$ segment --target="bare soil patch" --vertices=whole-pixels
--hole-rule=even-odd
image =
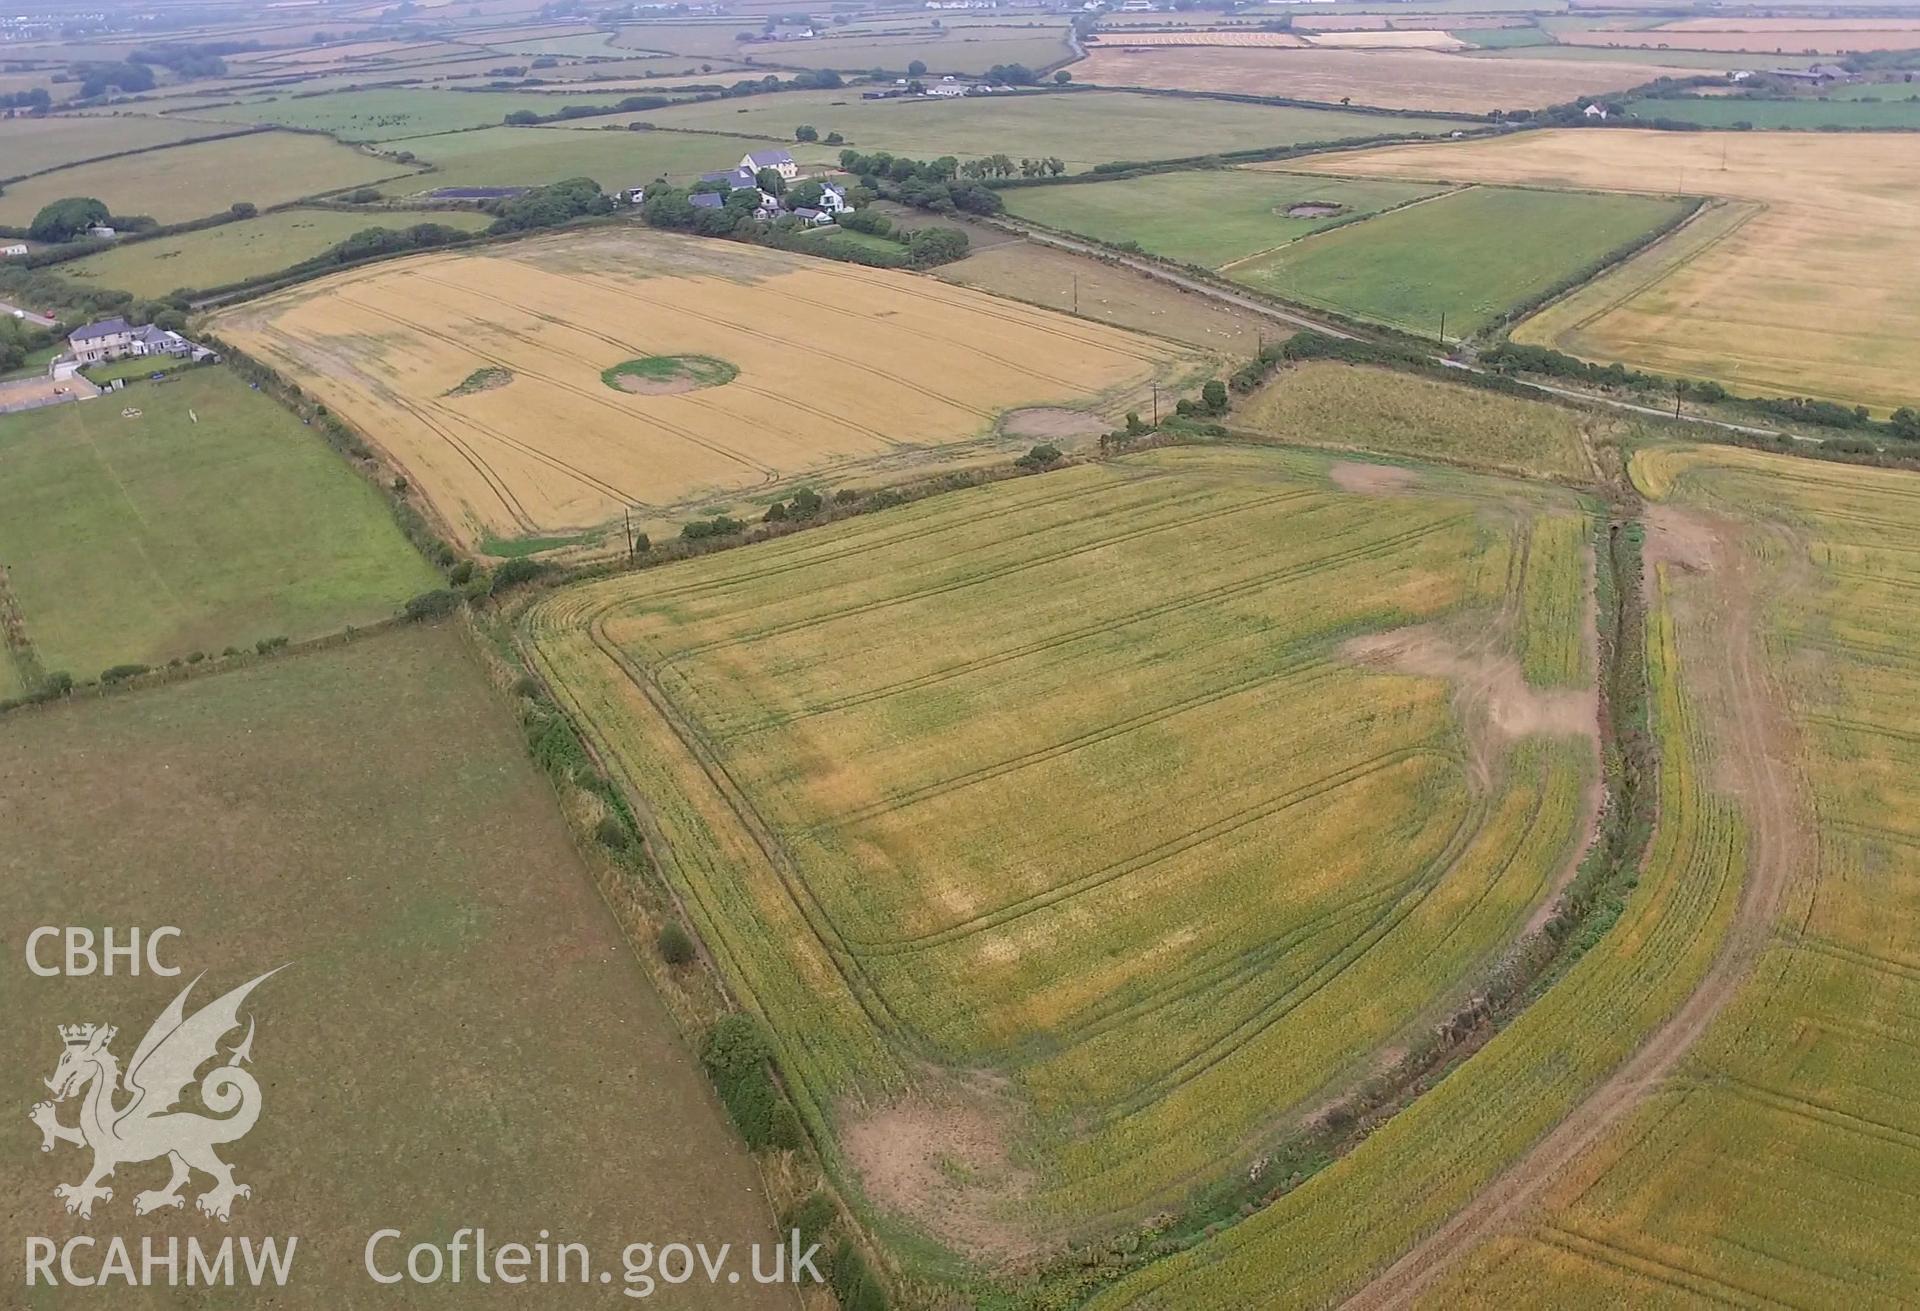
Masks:
[[[1456,683],[1458,704],[1471,731],[1477,728],[1493,745],[1532,735],[1598,737],[1598,703],[1595,689],[1541,689],[1527,684],[1518,659],[1492,640],[1471,646],[1461,644],[1431,624],[1354,637],[1342,645],[1342,654],[1354,661],[1419,675],[1445,678]]]
[[[1009,436],[1028,438],[1066,438],[1096,435],[1107,430],[1110,425],[1099,416],[1085,411],[1056,407],[1033,407],[1009,412],[1004,421],[1002,430]]]
[[[1336,486],[1345,491],[1366,495],[1391,495],[1411,487],[1418,482],[1419,475],[1413,470],[1397,466],[1347,461],[1338,461],[1330,467],[1329,476]]]
[[[1300,219],[1315,219],[1338,216],[1349,211],[1347,206],[1333,202],[1315,202],[1299,202],[1282,208],[1276,207],[1276,212],[1287,218]]]
[[[1032,1228],[1007,1218],[1008,1204],[1028,1194],[1033,1184],[1032,1174],[1012,1161],[1009,1151],[1011,1109],[990,1093],[957,1091],[949,1096],[916,1096],[864,1114],[843,1124],[842,1142],[871,1201],[905,1216],[939,1239],[965,1251],[1009,1262],[1034,1255],[1043,1248]]]

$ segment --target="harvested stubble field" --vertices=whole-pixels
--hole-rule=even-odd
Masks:
[[[1598,482],[1588,448],[1593,428],[1608,426],[1594,416],[1552,405],[1383,370],[1327,361],[1288,367],[1232,414],[1235,431],[1297,443],[1382,452],[1576,484]]]
[[[852,90],[797,93],[704,103],[577,121],[570,126],[589,131],[608,123],[647,122],[659,128],[745,132],[787,139],[799,123],[813,125],[821,135],[839,131],[851,146],[928,159],[949,153],[963,159],[997,153],[1060,158],[1076,173],[1109,161],[1184,158],[1206,153],[1357,139],[1381,134],[1443,134],[1465,122],[1105,92],[1083,92],[992,96],[949,101],[926,99],[863,103]]]
[[[1211,369],[1213,357],[1165,342],[1061,317],[915,276],[631,228],[527,241],[488,251],[431,255],[338,275],[220,313],[216,330],[307,389],[382,443],[465,542],[595,529],[634,506],[653,518],[744,495],[766,498],[791,481],[906,475],[953,456],[997,450],[994,428],[1004,411],[1033,405],[1104,409],[1110,423],[1157,380],[1168,386]],[[601,371],[638,356],[708,354],[740,369],[733,383],[682,395],[622,396],[601,383]],[[509,370],[511,384],[467,395],[446,394],[482,366]]]
[[[261,208],[411,173],[415,167],[377,158],[319,136],[281,132],[260,132],[214,141],[202,141],[59,169],[8,186],[0,196],[0,223],[24,227],[48,203],[71,196],[98,197],[116,214],[147,214],[166,224],[221,214],[233,203],[246,200]]]
[[[361,231],[372,228],[401,228],[425,222],[474,231],[490,225],[492,217],[475,211],[451,210],[412,212],[372,209],[359,213],[317,209],[287,209],[240,223],[123,245],[59,266],[59,275],[84,286],[125,290],[139,297],[161,297],[178,288],[208,289],[261,277],[310,259]]]
[[[1773,855],[1753,934],[1744,951],[1745,980],[1686,1060],[1620,1125],[1569,1162],[1540,1194],[1540,1210],[1492,1229],[1432,1295],[1432,1305],[1493,1307],[1578,1294],[1606,1302],[1697,1301],[1809,1306],[1901,1305],[1920,1297],[1920,1262],[1906,1238],[1920,1159],[1913,1131],[1920,1060],[1920,966],[1913,954],[1920,793],[1913,784],[1920,682],[1911,594],[1920,583],[1920,479],[1909,473],[1849,468],[1719,448],[1650,448],[1632,465],[1674,547],[1662,568],[1702,621],[1767,653],[1754,686],[1753,735],[1731,734],[1721,749],[1771,754],[1781,788],[1757,797],[1776,811],[1754,836],[1754,851]],[[1722,582],[1730,575],[1759,582],[1765,601]]]
[[[1834,54],[1863,51],[1904,50],[1920,47],[1920,29],[1891,30],[1884,28],[1852,29],[1821,27],[1795,29],[1771,27],[1756,31],[1665,27],[1643,30],[1595,30],[1559,32],[1558,39],[1568,45],[1616,48],[1679,48],[1718,52],[1749,52],[1759,54]]]
[[[280,407],[216,366],[191,370],[164,384],[143,383],[93,400],[0,417],[0,553],[42,668],[87,679],[118,663],[156,663],[278,636],[302,638],[388,617],[407,597],[434,585],[435,576],[402,537],[376,492],[343,467],[336,455]]]
[[[1683,215],[1689,203],[1673,198],[1474,186],[1457,190],[1287,244],[1265,255],[1234,264],[1228,272],[1234,280],[1290,300],[1381,323],[1421,336],[1434,336],[1461,337],[1496,324],[1504,316]]]
[[[1357,104],[1396,109],[1478,113],[1542,106],[1632,88],[1664,75],[1656,65],[1603,62],[1569,67],[1567,63],[1519,58],[1485,59],[1425,50],[1247,49],[1160,49],[1138,52],[1103,47],[1072,67],[1076,81],[1111,87],[1138,87],[1279,97],[1336,103],[1347,97]]]
[[[226,126],[210,126],[154,117],[104,116],[89,117],[30,117],[0,118],[0,179],[22,176],[102,157],[177,143],[233,130]]]
[[[1590,358],[1722,382],[1736,391],[1815,396],[1887,410],[1920,401],[1920,227],[1912,222],[1910,198],[1920,187],[1920,151],[1911,135],[1755,133],[1561,132],[1472,142],[1386,148],[1321,159],[1309,167],[1342,175],[1710,194],[1745,202],[1699,218],[1614,271],[1519,325],[1514,337]]]
[[[1024,1254],[1069,1231],[1119,1222],[1228,1177],[1467,985],[1542,904],[1587,826],[1595,707],[1591,687],[1547,692],[1524,681],[1519,650],[1562,684],[1579,681],[1587,517],[1558,490],[1258,447],[1164,450],[953,494],[760,546],[571,589],[546,600],[526,621],[538,664],[647,808],[664,864],[733,985],[772,1022],[790,1084],[829,1149],[881,1211],[978,1260]],[[1528,594],[1572,587],[1556,608]]]
[[[1125,181],[1016,189],[1001,193],[1012,216],[1113,244],[1132,242],[1157,255],[1214,268],[1263,253],[1307,234],[1439,193],[1443,186],[1336,181],[1317,175],[1238,170],[1159,173]],[[1294,207],[1312,207],[1300,217],[1288,214]]]
[[[1279,338],[1288,328],[1272,319],[1169,284],[1120,265],[1089,261],[1085,257],[1030,241],[1010,241],[979,249],[962,261],[938,267],[935,275],[946,281],[1130,329],[1148,332],[1236,360],[1252,357],[1266,340]]]
[[[187,979],[207,970],[190,1001],[195,1006],[283,964],[247,1001],[263,1110],[253,1131],[219,1152],[253,1193],[235,1202],[232,1231],[299,1236],[293,1271],[275,1306],[334,1309],[367,1301],[362,1255],[369,1233],[392,1224],[407,1236],[381,1248],[396,1269],[413,1242],[445,1243],[458,1225],[484,1226],[491,1241],[581,1241],[618,1281],[622,1246],[647,1236],[736,1245],[774,1240],[758,1177],[588,878],[546,782],[529,764],[516,727],[452,627],[391,633],[168,686],[8,717],[0,743],[0,920],[9,947],[4,1097],[21,1108],[0,1237],[15,1253],[29,1234],[65,1238],[126,1225],[156,1239],[217,1245],[225,1232],[193,1209],[207,1178],[196,1175],[184,1208],[133,1219],[134,1193],[166,1183],[166,1162],[121,1166],[91,1223],[66,1214],[52,1190],[85,1174],[86,1153],[66,1146],[44,1157],[24,1117],[60,1054],[55,1024],[111,1023],[123,1061]],[[121,924],[180,928],[162,952],[185,976],[30,978],[17,954],[26,931],[40,924],[97,924],[108,914]],[[462,1283],[409,1289],[408,1306],[525,1306],[524,1291],[475,1285],[469,1265]],[[793,1297],[745,1282],[706,1290],[702,1306],[794,1308]],[[114,1306],[177,1308],[188,1295],[161,1275],[155,1289],[115,1289]],[[607,1307],[608,1288],[578,1283],[542,1287],[542,1304]]]

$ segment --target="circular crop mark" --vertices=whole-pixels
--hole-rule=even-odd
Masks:
[[[601,376],[605,385],[632,394],[655,395],[674,394],[723,385],[737,377],[739,369],[730,362],[706,355],[657,355],[632,359],[605,370]]]

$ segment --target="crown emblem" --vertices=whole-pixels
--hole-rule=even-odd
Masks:
[[[110,1041],[117,1030],[110,1026],[100,1026],[90,1023],[75,1025],[57,1025],[62,1040],[69,1046],[83,1046],[92,1042],[97,1034],[103,1035],[100,1040],[103,1044]]]

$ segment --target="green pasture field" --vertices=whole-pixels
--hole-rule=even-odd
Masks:
[[[1520,650],[1579,652],[1581,531],[1553,537],[1559,608],[1537,603],[1536,560],[1515,549],[1531,524],[1585,515],[1563,490],[1266,446],[1156,451],[951,494],[757,546],[554,592],[525,621],[539,666],[658,827],[654,847],[736,993],[770,1020],[794,1097],[878,1212],[985,1261],[1002,1226],[1025,1240],[1087,1225],[1116,1226],[1246,1170],[1270,1136],[1358,1076],[1511,940],[1577,847],[1593,758],[1591,692],[1546,693],[1554,726],[1496,742],[1456,709],[1453,684],[1346,645],[1411,624],[1470,667],[1516,669]],[[892,1112],[949,1153],[906,1188],[875,1161],[871,1128]]]
[[[169,119],[124,115],[88,117],[70,116],[0,118],[0,179],[23,176],[124,152],[145,150],[234,130],[229,126],[204,125]]]
[[[278,210],[251,220],[188,233],[131,243],[59,265],[59,275],[84,286],[126,290],[139,297],[160,297],[178,288],[209,289],[261,277],[310,259],[358,232],[371,228],[402,228],[421,223],[434,223],[476,232],[493,222],[489,215],[467,210],[405,211],[370,209],[362,213],[315,209]]]
[[[1628,112],[1646,119],[1663,118],[1698,124],[1710,128],[1730,128],[1741,122],[1757,130],[1814,130],[1828,128],[1899,130],[1920,129],[1920,89],[1887,87],[1885,100],[1829,99],[1758,100],[1731,98],[1636,99],[1626,105]]]
[[[1594,481],[1594,472],[1584,451],[1583,428],[1607,425],[1593,416],[1558,406],[1383,370],[1332,362],[1313,362],[1282,370],[1263,390],[1246,399],[1231,417],[1234,430],[1295,443],[1370,450],[1576,484]]]
[[[1075,172],[1118,159],[1152,160],[1392,134],[1445,134],[1465,121],[1350,113],[1105,91],[970,97],[952,102],[921,98],[864,102],[855,88],[714,101],[578,122],[571,126],[588,130],[604,122],[646,121],[659,127],[743,132],[791,140],[797,125],[813,125],[822,137],[837,130],[852,148],[928,158],[949,154],[964,158],[1003,153],[1013,158],[1058,156]]]
[[[405,186],[419,192],[458,186],[534,186],[577,176],[588,176],[607,188],[641,185],[661,176],[684,182],[706,172],[733,168],[745,152],[769,148],[766,141],[729,136],[671,132],[573,132],[556,129],[499,127],[417,139],[407,144],[422,160],[439,166],[437,170],[408,179]],[[804,162],[823,160],[835,153],[828,149],[800,147],[793,153]],[[391,194],[400,194],[400,184],[384,188]]]
[[[0,196],[0,223],[25,226],[44,205],[62,198],[80,196],[102,199],[114,214],[146,214],[166,224],[214,215],[243,200],[263,208],[350,187],[379,182],[413,171],[411,167],[369,155],[316,135],[268,132],[178,146],[132,156],[63,168],[8,186]]]
[[[377,1249],[378,1264],[397,1269],[414,1242],[448,1243],[457,1227],[485,1227],[490,1250],[507,1241],[582,1241],[614,1281],[542,1285],[538,1302],[573,1308],[622,1305],[622,1247],[646,1239],[744,1245],[775,1241],[762,1183],[595,889],[545,780],[533,768],[506,705],[451,625],[393,632],[156,688],[11,715],[0,734],[0,922],[7,926],[4,1096],[22,1107],[0,1238],[17,1252],[30,1234],[65,1239],[120,1226],[216,1250],[228,1230],[194,1209],[210,1178],[196,1173],[181,1208],[134,1219],[135,1194],[167,1184],[167,1162],[122,1163],[89,1221],[67,1214],[52,1190],[86,1175],[87,1151],[63,1144],[44,1156],[25,1117],[60,1055],[56,1024],[114,1024],[110,1050],[125,1061],[174,996],[197,975],[189,1012],[278,967],[245,1001],[240,1027],[220,1039],[221,1060],[255,1028],[248,1066],[260,1085],[258,1124],[217,1151],[251,1193],[233,1202],[232,1232],[299,1236],[291,1272],[274,1305],[316,1311],[363,1303],[373,1285],[361,1263],[370,1234],[390,1225],[406,1236]],[[20,944],[31,925],[177,926],[159,953],[182,976],[33,977]],[[794,1311],[793,1293],[745,1281],[701,1289],[701,1306]],[[460,1284],[404,1285],[407,1305],[470,1306],[477,1302],[470,1244]],[[162,1272],[160,1290],[116,1297],[125,1306],[179,1305]],[[15,1299],[23,1308],[65,1303],[32,1290]],[[71,1126],[78,1097],[57,1112]]]
[[[501,123],[507,114],[525,109],[547,114],[572,101],[555,101],[550,95],[522,92],[496,92],[391,88],[288,98],[196,111],[194,117],[240,123],[266,123],[325,132],[349,142],[377,142],[424,136]],[[610,106],[633,92],[608,92],[604,103]]]
[[[1232,269],[1234,280],[1287,299],[1429,336],[1438,334],[1442,313],[1451,338],[1486,328],[1509,310],[1589,267],[1683,212],[1687,202],[1631,195],[1543,191],[1475,186],[1303,240]]]
[[[832,250],[848,249],[864,251],[904,263],[907,258],[907,247],[886,237],[827,226],[804,233],[801,249],[816,246]]]
[[[1254,256],[1311,233],[1448,190],[1446,185],[1367,180],[1333,180],[1318,176],[1260,171],[1229,170],[1156,174],[1122,181],[1014,189],[1002,193],[1011,215],[1115,244],[1133,242],[1152,254],[1213,267]],[[1288,207],[1323,200],[1346,208],[1343,213],[1315,218],[1288,218]]]
[[[1553,38],[1540,28],[1531,26],[1453,29],[1450,34],[1483,49],[1509,49],[1553,45]]]
[[[437,576],[402,537],[379,496],[290,414],[219,365],[192,369],[165,383],[140,382],[97,399],[0,417],[0,552],[41,667],[85,681],[115,664],[154,664],[278,636],[299,639],[387,617],[408,597],[434,586]]]

